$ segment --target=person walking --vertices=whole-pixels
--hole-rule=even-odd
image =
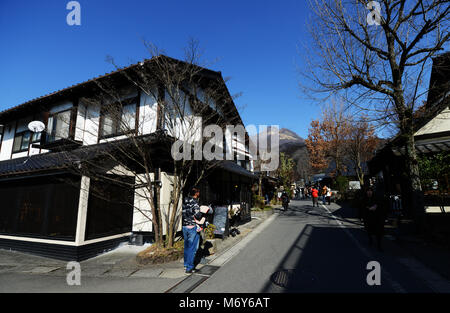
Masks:
[[[316,206],[318,207],[318,203],[319,191],[316,187],[317,186],[312,187],[311,192],[311,193],[313,205],[313,207]]]
[[[384,233],[385,211],[382,200],[381,198],[374,195],[374,191],[372,187],[369,187],[366,191],[365,201],[364,202],[363,212],[364,225],[367,232],[369,241],[369,245],[373,245],[373,241],[372,237],[375,237],[378,249],[382,252],[382,238]]]
[[[331,203],[331,194],[332,196],[331,188],[327,187],[326,194],[326,200],[328,205],[332,204]]]
[[[322,194],[322,203],[325,204],[326,204],[326,197],[327,191],[327,187],[325,184],[322,189],[321,196]]]
[[[198,214],[193,217],[197,225],[197,231],[200,237],[199,242],[199,247],[194,258],[194,268],[198,264],[206,264],[207,262],[205,256],[207,256],[206,241],[206,234],[205,230],[209,224],[206,220],[206,214],[212,214],[213,210],[211,206],[201,205],[200,210],[201,215]],[[197,219],[197,218],[201,216],[201,219]]]
[[[202,215],[198,201],[199,201],[200,189],[193,187],[188,196],[184,199],[182,207],[182,229],[184,241],[184,265],[186,269],[186,273],[189,274],[195,272],[195,266],[194,262],[195,258],[199,245],[200,235],[197,228],[198,228],[196,220],[202,220]]]
[[[286,191],[283,191],[281,198],[282,200],[282,206],[285,212],[288,208],[288,206],[290,201],[289,196]]]

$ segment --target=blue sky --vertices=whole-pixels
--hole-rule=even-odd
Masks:
[[[142,39],[152,42],[165,51],[168,56],[183,59],[183,49],[190,37],[197,39],[205,53],[204,60],[214,61],[209,68],[222,72],[223,77],[231,77],[227,85],[231,94],[242,93],[235,101],[245,124],[272,124],[291,129],[305,138],[311,120],[318,116],[318,106],[303,96],[298,86],[299,78],[296,65],[300,59],[297,46],[308,41],[305,25],[308,12],[306,1],[290,0],[277,1],[231,0],[226,1],[202,0],[177,1],[129,0],[125,1],[111,0],[79,0],[81,7],[81,26],[68,26],[65,19],[69,12],[66,8],[67,0],[14,1],[2,0],[0,4],[0,70],[0,111],[32,99],[115,70],[105,59],[110,54],[121,67],[150,57],[142,43]]]

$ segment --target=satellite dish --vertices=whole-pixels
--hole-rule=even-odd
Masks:
[[[39,121],[33,121],[28,124],[28,129],[34,133],[42,132],[45,128],[45,124],[43,122]]]

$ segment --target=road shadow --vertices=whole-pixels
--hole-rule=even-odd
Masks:
[[[431,292],[422,282],[416,278],[410,270],[395,260],[399,256],[394,245],[385,239],[383,241],[384,252],[380,252],[373,246],[369,246],[367,234],[358,224],[351,224],[344,229],[334,222],[334,218],[323,209],[320,210],[307,206],[292,206],[288,211],[280,213],[278,218],[292,224],[299,223],[309,217],[315,217],[310,224],[306,224],[285,255],[281,260],[275,271],[260,292],[265,293],[393,293],[403,291],[399,286],[407,286],[408,291],[415,292]],[[380,263],[382,267],[382,285],[369,286],[367,282],[367,275],[371,272],[367,268],[367,264],[374,260]],[[343,209],[338,219],[348,222],[348,217],[353,218],[354,211]],[[395,277],[400,280],[399,285],[390,273],[395,273]]]
[[[349,206],[338,206],[337,204],[327,205],[326,206],[333,214],[335,218],[328,213],[322,206],[318,207],[314,207],[306,201],[302,201],[305,203],[295,204],[289,206],[288,210],[284,211],[280,210],[279,214],[283,216],[291,216],[304,215],[320,217],[330,220],[336,220],[357,226],[363,226],[363,221],[359,218],[359,214],[358,210]]]

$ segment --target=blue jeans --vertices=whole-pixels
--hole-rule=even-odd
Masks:
[[[184,267],[185,265],[187,271],[194,269],[195,265],[194,262],[195,256],[199,246],[199,238],[200,238],[199,234],[196,230],[196,227],[190,228],[183,226],[182,228],[184,240]]]

